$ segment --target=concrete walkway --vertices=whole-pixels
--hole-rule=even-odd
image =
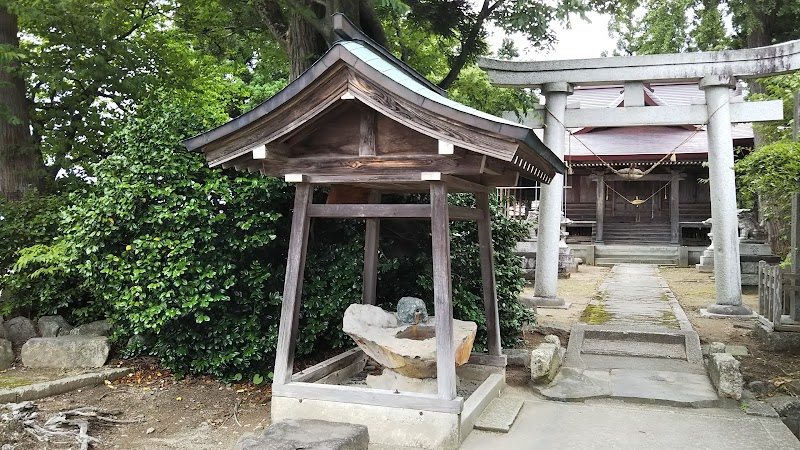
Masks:
[[[527,389],[510,387],[502,395],[524,397],[524,405],[511,430],[506,434],[474,430],[460,447],[465,450],[504,449],[752,449],[764,450],[773,449],[800,449],[800,443],[780,419],[749,416],[738,409],[722,409],[718,408],[696,409],[649,405],[635,405],[612,400],[597,400],[584,403],[550,402],[536,398]]]
[[[550,385],[534,388],[546,399],[562,401],[579,401],[596,398],[612,398],[674,406],[713,407],[720,402],[703,366],[699,338],[655,265],[620,264],[615,266],[600,286],[597,294],[588,306],[583,318],[588,324],[573,325],[563,367]]]

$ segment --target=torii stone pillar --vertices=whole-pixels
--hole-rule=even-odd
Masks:
[[[735,88],[735,78],[714,75],[705,77],[700,81],[699,88],[704,90],[709,117],[707,126],[709,161],[709,173],[712,215],[714,231],[714,266],[716,293],[716,303],[709,306],[707,311],[714,314],[735,315],[749,315],[753,312],[742,304],[740,259],[738,233],[738,222],[733,148],[729,90]]]
[[[541,185],[539,209],[539,221],[533,304],[539,307],[566,307],[564,300],[557,297],[557,288],[561,214],[564,178],[562,174],[556,174],[550,184]],[[552,82],[540,86],[546,101],[544,137],[543,142],[557,156],[563,160],[565,144],[565,114],[568,96],[572,94],[573,88],[571,84],[564,82]]]

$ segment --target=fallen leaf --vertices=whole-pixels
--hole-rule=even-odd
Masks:
[[[177,402],[178,401],[181,401],[182,399],[182,397],[176,397]]]
[[[155,428],[151,427],[146,430],[146,434],[150,434],[154,432],[155,430]]]

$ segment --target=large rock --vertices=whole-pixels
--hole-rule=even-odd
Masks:
[[[3,319],[4,318],[0,317],[0,339],[8,339],[7,336],[7,332],[5,328]]]
[[[37,325],[40,337],[56,337],[60,335],[68,334],[73,328],[61,315],[55,315],[53,316],[45,316],[38,318]]]
[[[287,419],[273,424],[260,436],[248,435],[242,437],[233,448],[233,450],[294,450],[298,449],[317,450],[368,450],[369,436],[367,427],[362,425],[306,419],[298,420],[291,420]]]
[[[738,400],[742,398],[743,382],[742,374],[739,369],[740,363],[731,355],[727,353],[714,353],[709,356],[707,368],[708,368],[709,377],[716,388],[719,396],[726,398],[732,398]]]
[[[34,323],[28,318],[19,316],[11,319],[3,324],[7,333],[7,339],[11,341],[14,345],[19,346],[23,344],[30,339],[38,336]]]
[[[4,370],[10,368],[14,363],[15,359],[14,355],[11,341],[4,339],[0,339],[0,370]]]
[[[108,338],[100,336],[63,336],[55,338],[32,338],[22,347],[21,356],[23,365],[33,368],[58,368],[62,369],[102,367],[108,358],[110,347]]]
[[[428,322],[417,325],[401,325],[395,314],[387,312],[378,307],[370,305],[353,304],[344,312],[343,329],[365,353],[382,365],[408,377],[415,378],[431,378],[436,376],[436,341],[434,333],[435,318],[431,317]],[[468,362],[478,326],[473,322],[453,320],[453,335],[456,365],[460,366]]]
[[[69,335],[86,336],[110,336],[112,329],[112,324],[107,320],[100,320],[87,324],[81,325],[69,331]]]

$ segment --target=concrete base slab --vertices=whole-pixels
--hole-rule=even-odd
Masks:
[[[287,420],[274,423],[266,429],[262,435],[247,435],[242,437],[233,448],[233,450],[270,450],[303,449],[347,450],[367,450],[369,445],[369,435],[366,427],[347,423],[331,422],[319,420]]]
[[[674,406],[711,407],[718,405],[718,396],[706,375],[663,371],[651,371],[624,369],[614,369],[610,370],[611,378],[611,397],[650,403],[664,404]]]
[[[721,314],[712,312],[707,309],[700,309],[700,316],[704,318],[728,319],[741,320],[756,320],[759,316],[751,311],[747,314]]]
[[[308,419],[325,420],[333,418],[350,423],[364,425],[368,428],[371,443],[393,446],[403,446],[424,449],[457,449],[459,444],[459,414],[415,410],[403,408],[356,404],[319,400],[282,397],[272,397],[272,422],[288,419]]]
[[[569,309],[571,303],[564,302],[564,299],[555,297],[520,296],[519,300],[527,306],[538,308],[563,309]]]
[[[474,426],[476,430],[481,430],[507,433],[510,429],[523,405],[524,401],[522,398],[510,396],[501,396],[493,400],[476,422]]]
[[[597,400],[590,403],[561,403],[533,399],[526,401],[512,429],[506,435],[475,430],[460,447],[465,450],[506,449],[598,449],[662,449],[666,448],[683,449],[701,448],[712,449],[724,449],[728,448],[770,450],[799,448],[798,440],[779,419],[749,416],[738,409],[683,409],[652,405],[619,404],[606,400]]]
[[[549,386],[542,388],[536,386],[532,386],[535,392],[550,400],[561,401],[582,401],[591,398],[605,398],[611,396],[610,373],[606,370],[595,370],[585,369],[562,368],[554,380]]]

